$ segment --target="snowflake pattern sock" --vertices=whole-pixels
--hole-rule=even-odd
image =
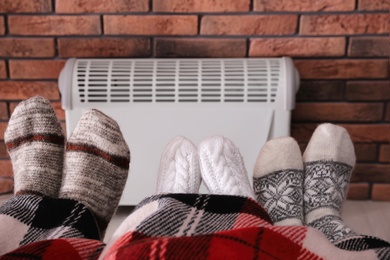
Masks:
[[[358,235],[345,225],[341,218],[341,211],[345,198],[353,168],[355,164],[355,154],[353,144],[347,131],[342,127],[330,124],[322,124],[315,130],[305,151],[303,157],[305,170],[304,191],[304,212],[306,225],[313,227],[321,231],[334,244],[348,237]]]
[[[303,225],[303,165],[301,151],[296,141],[292,137],[275,138],[267,142],[261,150],[256,161],[253,176],[253,186],[257,201],[266,209],[274,224],[282,226]]]
[[[239,150],[233,143],[233,142],[221,136],[213,136],[202,141],[198,148],[199,153],[201,173],[202,178],[206,186],[211,194],[238,195],[254,198],[254,193],[250,185],[244,162]]]
[[[181,136],[178,136],[171,141],[167,146],[164,151],[161,158],[157,184],[157,194],[164,193],[199,193],[199,188],[201,181],[201,179],[197,149],[193,143],[187,139]]]
[[[16,195],[27,194],[33,194],[51,197],[58,197],[59,188],[61,184],[64,152],[64,137],[61,125],[49,101],[41,97],[37,96],[24,101],[18,104],[11,117],[4,137],[6,146],[10,155],[13,167],[14,177],[14,192]]]
[[[82,203],[94,213],[98,224],[102,233],[103,233],[117,208],[120,199],[127,179],[130,160],[130,152],[116,121],[97,110],[92,109],[85,112],[79,121],[67,142],[65,155],[63,179],[59,197],[62,198],[73,199]]]

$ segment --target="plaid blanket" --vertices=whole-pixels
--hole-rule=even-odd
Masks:
[[[84,205],[76,201],[69,199],[58,199],[33,195],[19,195],[11,198],[3,205],[0,208],[0,254],[3,254],[21,246],[45,239],[66,238],[84,238],[100,240],[100,235],[93,215]]]
[[[338,248],[331,244],[322,233],[313,228],[293,226],[273,226],[269,217],[263,208],[256,202],[248,198],[235,196],[217,195],[182,194],[167,194],[149,197],[139,204],[135,210],[120,226],[100,256],[100,259],[249,259],[390,259],[390,244],[384,241],[363,251],[349,251]],[[66,256],[73,255],[75,259],[95,259],[104,246],[100,243],[92,244],[91,240],[72,238],[36,242],[17,249],[0,258],[1,259],[54,259],[60,255],[62,260]],[[82,244],[88,245],[87,250]]]

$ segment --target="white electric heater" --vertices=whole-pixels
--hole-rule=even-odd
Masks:
[[[155,192],[160,158],[165,146],[176,136],[181,135],[186,137],[197,145],[205,138],[214,135],[222,135],[233,141],[240,150],[244,158],[249,176],[251,176],[255,161],[262,146],[268,139],[283,136],[290,136],[290,116],[295,104],[295,95],[299,86],[299,76],[290,58],[264,58],[223,59],[69,59],[61,73],[59,83],[62,99],[62,105],[66,112],[66,128],[68,137],[84,111],[90,108],[96,108],[114,118],[119,124],[131,151],[131,160],[129,177],[121,200],[120,205],[135,205]],[[204,186],[200,192],[206,193]]]

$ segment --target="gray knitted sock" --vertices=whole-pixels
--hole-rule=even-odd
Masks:
[[[355,154],[353,144],[347,131],[342,127],[330,124],[321,124],[314,132],[304,153],[303,158],[305,170],[304,191],[304,212],[306,225],[320,230],[331,242],[335,244],[344,239],[357,235],[357,234],[344,224],[341,218],[341,212],[348,188],[349,182],[355,162]]]
[[[303,177],[304,179],[302,157],[300,149],[296,141],[290,137],[278,138],[268,141],[263,147],[259,154],[255,165],[253,177],[253,185],[257,200],[267,211],[275,225],[285,226],[298,225],[303,225]]]
[[[11,117],[7,128],[5,132],[5,143],[9,153],[12,162],[14,175],[14,192],[16,195],[23,194],[34,194],[52,197],[57,197],[61,183],[63,163],[64,147],[64,138],[62,128],[49,101],[41,97],[37,96],[29,99],[18,104]]]
[[[162,193],[199,193],[199,188],[201,183],[201,179],[197,149],[193,143],[187,139],[181,136],[178,136],[169,143],[165,149],[161,157],[160,165],[157,184],[157,194]]]
[[[63,178],[59,196],[61,198],[67,198],[76,200],[84,204],[94,213],[100,228],[103,233],[117,208],[120,199],[127,179],[130,160],[130,152],[116,121],[99,111],[94,109],[85,112],[77,124],[68,141],[66,147]]]

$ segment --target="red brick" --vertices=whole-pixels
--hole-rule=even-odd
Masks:
[[[388,14],[380,14],[377,13],[373,14],[350,14],[328,15],[304,15],[301,17],[300,30],[300,34],[307,35],[329,35],[362,34],[373,34],[388,33]]]
[[[250,43],[250,47],[249,56],[264,57],[286,56],[299,57],[329,56],[343,56],[345,52],[345,48],[346,42],[345,38],[337,37],[329,38],[276,38],[252,39]]]
[[[100,20],[99,16],[72,16],[59,15],[55,16],[9,16],[9,28],[10,34],[17,35],[96,35],[101,34]]]
[[[4,17],[2,16],[0,16],[0,35],[3,35],[5,32],[5,26]]]
[[[355,167],[351,180],[353,182],[390,182],[390,165],[388,164],[362,164],[358,163]]]
[[[352,183],[349,185],[349,189],[347,195],[347,199],[352,200],[366,200],[370,198],[369,193],[369,184],[367,183]]]
[[[389,57],[390,54],[389,41],[388,37],[354,37],[350,39],[350,42],[348,51],[348,55],[352,57]]]
[[[53,57],[55,53],[54,44],[54,39],[48,38],[0,38],[0,56],[7,57]]]
[[[59,74],[63,67],[66,61],[60,60],[10,60],[9,63],[10,77],[13,79],[58,79]]]
[[[206,35],[284,35],[293,34],[296,32],[297,24],[297,15],[226,15],[221,16],[204,16],[201,21],[201,34]]]
[[[389,0],[359,0],[358,9],[361,10],[384,10],[389,11],[390,6],[389,2],[390,4]]]
[[[377,201],[390,201],[390,184],[374,184],[372,190],[372,194],[371,196],[372,200]]]
[[[385,121],[390,121],[390,103],[388,103],[386,109]]]
[[[0,159],[9,159],[9,156],[7,151],[6,148],[5,144],[3,140],[1,140],[0,143]]]
[[[62,39],[58,39],[58,45],[60,57],[130,57],[146,57],[150,56],[150,40],[146,38],[97,38],[71,39],[66,38]]]
[[[355,148],[356,158],[358,162],[373,162],[377,160],[377,145],[375,144],[354,144]]]
[[[316,12],[321,11],[351,11],[355,9],[355,0],[281,0],[277,1],[273,0],[254,0],[254,11],[284,11],[291,12],[312,11]]]
[[[31,1],[21,0],[4,0],[0,1],[0,13],[32,13],[51,12],[52,10],[51,0],[35,0]]]
[[[379,161],[382,162],[390,163],[390,145],[388,144],[384,144],[380,146],[380,152]]]
[[[65,112],[62,108],[61,102],[56,101],[52,101],[51,104],[55,112],[58,119],[61,120],[65,120]],[[10,105],[10,113],[12,114],[15,108],[19,103],[20,102],[11,102]]]
[[[343,97],[344,87],[344,83],[341,81],[301,81],[299,89],[296,97],[297,101],[332,101],[341,100]]]
[[[296,65],[300,73],[301,79],[348,79],[371,78],[376,78],[380,79],[389,77],[389,65],[388,60],[382,59],[384,60],[299,60],[295,61],[295,65]]]
[[[44,82],[30,81],[32,82],[24,81],[0,81],[0,96],[4,99],[21,100],[29,98],[34,96],[39,95],[51,100],[59,100],[59,93],[58,88],[56,82]]]
[[[360,101],[386,101],[390,99],[390,81],[352,81],[347,83],[345,95],[347,100]]]
[[[4,79],[7,78],[6,67],[5,61],[4,60],[0,60],[0,79]]]
[[[56,12],[59,13],[106,13],[129,12],[145,12],[149,10],[149,0],[85,0],[81,1],[77,0],[56,0]]]
[[[197,35],[198,19],[196,15],[150,15],[146,16],[136,15],[120,15],[116,16],[112,15],[104,15],[104,34],[121,34],[144,35]]]
[[[353,142],[367,143],[382,142],[388,142],[390,134],[390,129],[388,125],[382,124],[371,124],[367,125],[363,124],[341,124],[342,127],[345,127],[351,136]],[[314,123],[297,123],[293,122],[291,129],[291,135],[299,142],[308,142],[311,136],[318,124]]]
[[[156,12],[245,12],[249,11],[250,4],[250,0],[239,0],[241,1],[233,0],[153,0],[153,11]]]
[[[156,57],[184,57],[188,58],[195,57],[207,58],[216,57],[246,57],[246,39],[201,39],[185,38],[187,39],[179,38],[159,38],[155,40],[155,50],[154,52]]]
[[[13,191],[13,180],[9,178],[1,178],[0,181],[0,194],[5,194],[12,193]]]
[[[371,103],[298,103],[293,111],[292,116],[292,120],[295,122],[325,122],[323,121],[336,122],[348,121],[359,122],[373,122],[378,121],[382,119],[383,108],[383,104]]]
[[[0,102],[0,120],[8,120],[9,116],[8,117],[8,112],[7,103],[5,102]]]
[[[7,123],[5,122],[0,122],[0,140],[4,140],[4,133],[6,129],[7,125]],[[1,159],[0,161],[1,162]],[[0,168],[1,170],[1,167]],[[1,164],[0,165],[1,166]]]

